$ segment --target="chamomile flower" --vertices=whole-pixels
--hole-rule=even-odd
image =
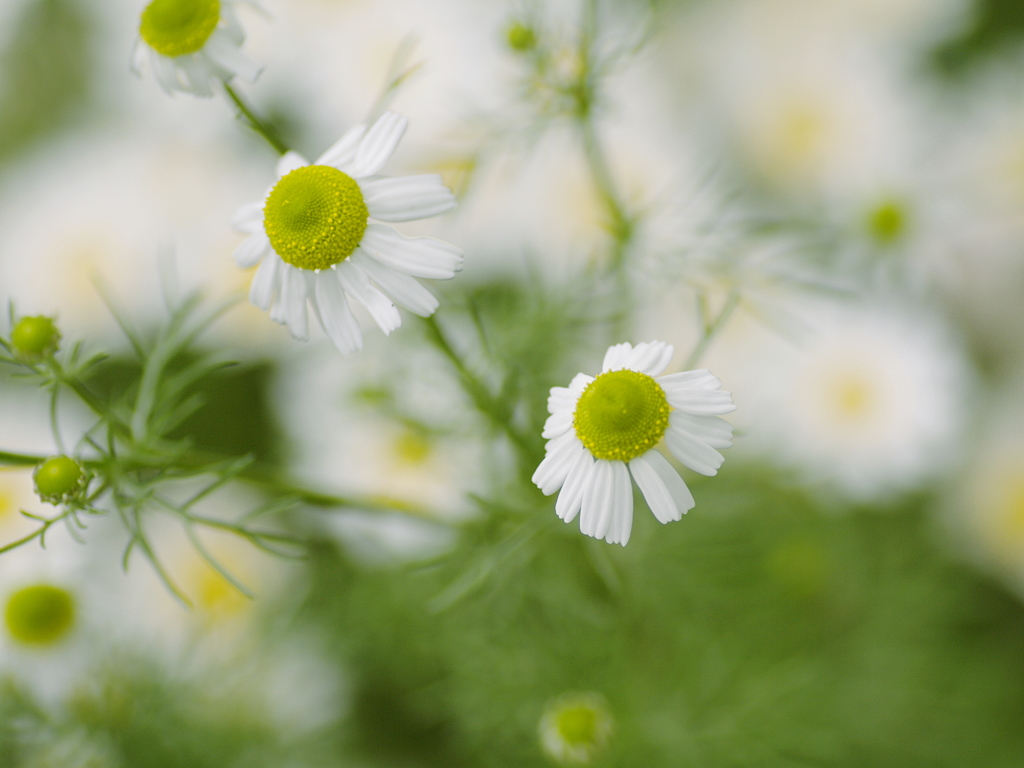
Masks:
[[[176,91],[188,92],[203,97],[213,96],[213,84],[218,81],[229,82],[237,75],[253,83],[259,75],[263,67],[240,50],[246,36],[236,13],[237,0],[152,0],[141,13],[138,41],[132,57],[132,68],[139,73],[146,62],[158,83],[168,95]]]
[[[656,448],[663,437],[669,451],[683,464],[701,474],[714,476],[724,459],[717,450],[731,447],[732,426],[718,417],[736,410],[730,393],[720,390],[721,382],[705,369],[654,377],[664,372],[673,354],[673,346],[657,341],[635,346],[625,342],[608,348],[600,376],[576,375],[568,388],[552,387],[548,403],[549,416],[542,434],[548,440],[545,457],[531,479],[547,496],[560,489],[555,512],[568,524],[579,514],[581,533],[625,546],[631,533],[633,500],[630,476],[635,480],[654,515],[662,524],[677,520],[696,503],[682,479]]]
[[[439,302],[416,278],[449,279],[462,268],[462,252],[455,246],[427,237],[406,238],[389,226],[371,221],[403,222],[435,216],[454,208],[455,197],[436,174],[387,178],[376,175],[395,149],[406,128],[406,118],[388,111],[370,127],[358,125],[349,130],[313,164],[292,151],[283,156],[277,166],[278,180],[263,200],[240,208],[233,222],[236,229],[250,236],[234,252],[235,261],[242,269],[260,264],[250,289],[250,301],[288,328],[294,337],[305,341],[309,335],[307,303],[311,304],[328,337],[344,355],[363,348],[361,330],[349,306],[349,297],[363,306],[386,335],[401,324],[396,304],[424,317],[433,314]]]

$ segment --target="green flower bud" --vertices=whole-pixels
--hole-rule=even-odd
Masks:
[[[14,327],[11,336],[11,343],[17,356],[21,359],[28,361],[38,361],[53,354],[58,349],[61,335],[52,319],[46,316],[22,317]]]
[[[80,462],[66,456],[55,456],[38,465],[34,473],[36,492],[43,501],[56,505],[69,502],[83,490],[86,484],[86,473]]]
[[[533,29],[521,23],[516,23],[509,28],[507,35],[507,41],[509,46],[515,51],[523,53],[533,50],[537,45],[536,35]]]
[[[49,585],[41,584],[23,588],[13,593],[7,603],[4,616],[7,629],[12,637],[22,644],[40,646],[51,645],[65,638],[73,626],[75,619],[75,600],[69,592],[61,588]]]

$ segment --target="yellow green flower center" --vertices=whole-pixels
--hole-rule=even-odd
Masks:
[[[897,201],[886,201],[871,211],[868,217],[868,228],[871,234],[877,242],[883,245],[891,245],[901,238],[907,228],[906,213],[903,207]]]
[[[557,730],[562,739],[570,745],[577,746],[594,745],[597,740],[597,714],[592,707],[584,705],[565,707],[557,716]]]
[[[39,360],[58,349],[60,338],[60,334],[55,324],[51,318],[45,316],[23,317],[13,328],[11,336],[11,343],[18,356],[29,361]]]
[[[64,638],[73,626],[75,617],[75,602],[70,593],[63,589],[49,585],[34,585],[17,590],[9,599],[5,611],[5,622],[10,635],[19,642],[30,645],[49,645],[57,642]]]
[[[220,18],[220,0],[153,0],[144,10],[141,17],[140,34],[143,40],[158,53],[171,58],[197,52],[203,47],[218,25]]]
[[[276,253],[286,262],[296,267],[311,270],[324,269],[341,262],[353,253],[360,242],[367,226],[369,213],[358,184],[348,175],[332,167],[313,165],[294,170],[280,179],[271,191],[264,208],[264,225],[266,233]]]
[[[574,418],[574,425],[577,436],[590,453],[597,459],[628,461],[648,451],[660,441],[668,426],[669,407],[664,391],[651,376],[631,370],[619,370],[601,374],[585,388],[577,403]]]

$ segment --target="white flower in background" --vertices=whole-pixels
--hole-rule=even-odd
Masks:
[[[717,450],[731,447],[732,426],[718,417],[736,410],[730,393],[720,390],[721,382],[705,369],[656,377],[666,369],[673,354],[673,346],[656,341],[632,347],[628,342],[609,347],[597,378],[579,373],[567,388],[553,387],[548,402],[549,416],[542,436],[547,439],[546,456],[531,479],[547,496],[562,488],[556,503],[556,514],[568,524],[579,512],[581,533],[625,546],[629,539],[632,523],[633,493],[630,480],[631,473],[656,518],[663,523],[676,521],[696,503],[682,479],[656,448],[663,436],[668,450],[683,464],[701,474],[714,476],[724,459]]]
[[[965,361],[936,318],[893,310],[864,307],[822,310],[810,316],[814,330],[797,349],[790,346],[770,349],[761,365],[748,355],[750,396],[756,427],[751,429],[752,442],[773,459],[796,468],[809,480],[828,484],[859,500],[884,497],[894,491],[913,489],[949,465],[959,445],[964,411],[964,391],[968,375]]]
[[[389,226],[369,221],[403,222],[436,216],[455,207],[455,197],[436,174],[389,178],[375,176],[394,151],[407,126],[406,118],[388,111],[369,128],[359,124],[348,131],[312,165],[293,151],[283,156],[277,166],[278,180],[263,200],[243,207],[234,218],[235,229],[250,235],[234,253],[236,263],[243,268],[260,265],[251,285],[250,301],[270,313],[271,319],[287,325],[294,338],[305,340],[309,336],[307,302],[311,304],[328,337],[345,355],[362,348],[362,334],[348,303],[348,296],[360,303],[386,335],[402,323],[395,303],[421,316],[432,315],[439,301],[414,278],[449,279],[462,268],[462,251],[451,245],[428,237],[406,238]]]
[[[237,0],[152,0],[142,12],[139,30],[140,37],[132,56],[132,68],[139,73],[146,61],[158,84],[170,95],[175,91],[189,92],[202,97],[213,96],[213,84],[220,81],[227,83],[237,75],[251,82],[256,80],[263,67],[240,50],[246,36],[236,14]]]
[[[539,725],[539,734],[543,750],[556,762],[564,764],[585,764],[590,762],[606,747],[614,727],[614,722],[603,697],[595,693],[573,693],[560,696],[547,704]]]

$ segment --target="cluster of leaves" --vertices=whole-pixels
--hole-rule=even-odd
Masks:
[[[267,470],[255,468],[256,457],[250,453],[227,456],[198,448],[181,427],[205,404],[198,385],[232,364],[196,350],[196,338],[235,301],[228,301],[207,309],[196,292],[178,302],[168,297],[169,320],[148,340],[134,330],[112,303],[108,302],[136,357],[133,375],[116,377],[117,387],[101,386],[110,376],[104,371],[105,353],[85,357],[81,341],[64,354],[53,349],[35,357],[22,355],[11,340],[0,338],[0,344],[7,353],[0,361],[16,369],[12,374],[49,392],[51,432],[59,452],[72,454],[88,472],[82,488],[60,504],[60,511],[50,518],[23,510],[22,514],[40,523],[35,531],[0,548],[0,554],[38,539],[43,545],[49,528],[62,522],[76,539],[87,526],[87,517],[116,513],[128,534],[122,560],[126,570],[133,552],[140,552],[172,592],[188,604],[188,599],[164,568],[147,532],[147,516],[159,510],[176,516],[196,550],[229,582],[248,595],[248,590],[210,554],[196,531],[206,528],[229,531],[272,553],[292,556],[295,538],[253,524],[257,517],[272,515],[295,504],[296,499],[287,493],[235,520],[216,519],[199,512],[200,503],[221,487],[249,473],[263,478]],[[92,412],[95,422],[71,445],[66,444],[60,424],[59,405],[65,395],[74,396]],[[3,454],[4,464],[40,464],[46,457]],[[11,327],[17,326],[12,306]]]

